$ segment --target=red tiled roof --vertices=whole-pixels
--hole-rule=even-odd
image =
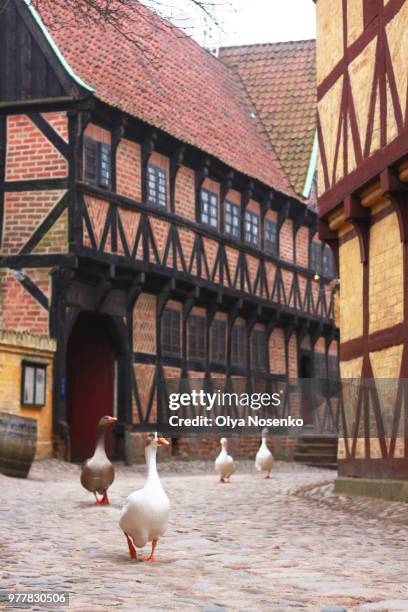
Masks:
[[[305,185],[316,129],[316,75],[315,40],[229,47],[221,48],[219,57],[224,63],[237,72],[260,118],[265,132],[274,148],[284,170],[288,176],[294,189],[298,194],[302,194]]]
[[[137,3],[131,20],[125,22],[132,41],[119,34],[111,24],[76,21],[63,0],[56,0],[52,5],[52,14],[45,12],[51,3],[44,3],[40,13],[60,51],[77,75],[95,90],[95,96],[102,101],[165,131],[183,142],[190,144],[219,159],[236,170],[256,179],[292,197],[296,197],[268,140],[264,137],[258,121],[236,75],[221,62],[172,25]],[[63,24],[65,27],[53,27],[52,24]],[[133,39],[138,39],[139,44],[135,45]]]

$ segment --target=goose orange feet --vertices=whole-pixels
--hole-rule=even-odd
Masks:
[[[95,500],[95,505],[101,505],[101,501],[97,499],[99,498],[97,496],[95,491],[94,493],[95,498],[96,502]]]
[[[110,505],[109,499],[107,493],[107,491],[105,491],[101,501],[100,502],[101,505]]]
[[[126,532],[124,535],[126,536],[127,541],[129,550],[129,554],[132,559],[137,559],[137,554],[136,549],[133,542]]]
[[[154,552],[157,545],[157,539],[153,539],[152,542],[151,554],[150,555],[146,560],[147,562],[154,563],[155,561],[154,556]]]

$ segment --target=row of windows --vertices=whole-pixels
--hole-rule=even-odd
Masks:
[[[180,311],[168,308],[164,311],[162,321],[162,352],[165,357],[181,357],[181,326]],[[207,354],[206,337],[206,324],[204,316],[189,316],[187,330],[188,359],[201,361],[205,360]],[[227,325],[225,321],[216,319],[211,325],[210,340],[210,357],[213,362],[225,363],[227,356]],[[231,339],[231,365],[245,367],[247,358],[246,337],[246,330],[244,326],[236,325],[232,328]],[[259,370],[264,370],[267,362],[267,352],[266,336],[264,332],[256,330],[251,335],[251,347],[252,367]]]
[[[111,188],[111,159],[110,146],[85,137],[84,142],[84,178],[87,183],[97,186],[107,188]],[[148,165],[147,172],[147,200],[150,205],[165,208],[167,204],[167,177],[163,169],[153,165]],[[333,279],[336,275],[334,261],[329,247],[325,247],[322,243],[311,242],[310,267],[313,271]],[[200,222],[214,229],[218,229],[218,195],[202,188],[200,200]],[[226,201],[224,207],[224,230],[227,235],[237,239],[241,238],[241,210],[239,205]],[[259,215],[251,211],[245,211],[243,221],[243,238],[246,243],[256,248],[260,247],[260,224]],[[264,249],[267,254],[278,256],[278,233],[276,224],[267,218],[264,223]]]

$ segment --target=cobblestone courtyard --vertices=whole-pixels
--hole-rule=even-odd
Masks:
[[[91,495],[81,489],[77,466],[52,462],[36,463],[28,480],[20,481],[0,476],[0,513],[2,588],[36,592],[59,589],[71,592],[70,609],[88,611],[111,610],[231,610],[254,611],[319,610],[336,607],[351,610],[391,611],[408,610],[407,568],[408,564],[408,505],[365,499],[338,497],[331,494],[334,472],[278,463],[270,480],[260,480],[252,471],[252,464],[241,463],[230,485],[218,485],[212,464],[196,463],[160,464],[159,471],[172,505],[169,531],[158,547],[158,564],[135,562],[129,558],[125,539],[117,526],[120,509],[128,493],[144,484],[144,467],[118,467],[109,507],[93,507]]]

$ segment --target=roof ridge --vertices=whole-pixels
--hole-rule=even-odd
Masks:
[[[223,45],[219,47],[219,50],[236,49],[248,48],[263,47],[282,46],[291,44],[302,43],[316,43],[316,37],[311,39],[290,40],[286,41],[274,41],[263,43],[251,43],[247,44],[227,45]]]

